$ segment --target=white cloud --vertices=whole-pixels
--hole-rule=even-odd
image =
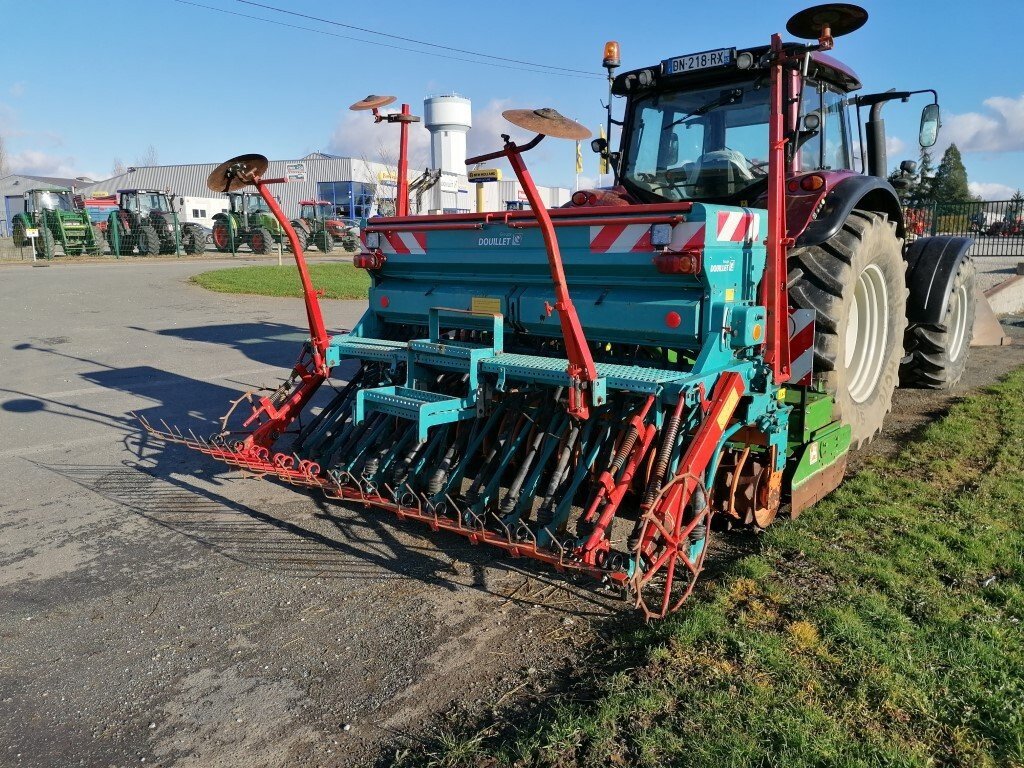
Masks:
[[[76,167],[76,159],[72,156],[62,156],[52,155],[41,151],[29,149],[10,155],[9,162],[11,172],[32,175],[50,176],[72,178],[83,175]]]
[[[962,152],[1003,152],[1024,151],[1024,94],[1017,98],[997,96],[986,99],[983,103],[989,110],[985,114],[974,112],[947,116],[943,121],[941,136],[944,145],[955,143]]]
[[[907,143],[898,137],[892,136],[886,136],[886,153],[889,158],[896,156],[904,152],[907,148]]]
[[[470,156],[501,150],[502,144],[501,134],[508,134],[515,143],[521,143],[533,137],[529,133],[518,128],[507,121],[500,113],[512,107],[512,101],[508,99],[493,99],[484,106],[473,110],[473,126],[467,136],[467,151]]]
[[[392,165],[397,162],[399,143],[399,128],[398,124],[375,123],[370,112],[349,112],[343,113],[328,143],[327,151],[333,153],[356,158],[363,158],[372,162],[385,162]],[[430,136],[421,123],[412,123],[409,129],[409,146],[410,164],[412,168],[424,167],[429,161]]]
[[[981,197],[984,200],[1007,200],[1013,197],[1015,190],[1014,188],[1004,184],[992,182],[969,182],[968,187],[971,194]]]

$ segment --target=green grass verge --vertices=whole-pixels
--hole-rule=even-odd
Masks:
[[[202,273],[191,277],[192,281],[205,288],[218,292],[283,297],[302,297],[302,291],[295,265],[259,265],[227,268]],[[324,298],[337,299],[366,299],[369,286],[369,278],[367,272],[345,263],[322,263],[308,265],[314,287],[323,292]]]
[[[759,539],[756,549],[704,587],[679,614],[659,624],[608,633],[585,669],[577,671],[571,691],[507,721],[445,731],[409,761],[417,764],[507,766],[1024,766],[1024,372],[1017,372],[1001,383],[955,406],[945,418],[932,424],[895,459],[876,460],[798,520],[777,524]]]

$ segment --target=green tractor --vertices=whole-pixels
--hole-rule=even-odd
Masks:
[[[255,254],[265,254],[270,252],[274,243],[280,242],[284,234],[281,226],[273,215],[263,198],[258,194],[246,192],[232,192],[227,195],[229,199],[229,211],[215,215],[212,231],[213,244],[220,252],[234,252],[240,244],[247,244]]]
[[[345,250],[359,250],[358,238],[351,227],[337,215],[330,202],[308,200],[300,202],[300,217],[292,222],[303,251],[313,246],[325,253],[331,253],[338,242]]]
[[[93,227],[88,213],[67,188],[50,187],[33,189],[25,193],[25,211],[15,215],[13,219],[13,238],[16,246],[21,247],[32,245],[32,240],[27,233],[36,229],[38,233],[34,239],[36,252],[40,257],[51,258],[55,253],[56,246],[60,244],[65,255],[71,256],[86,253],[93,255],[102,253],[102,236]]]
[[[137,247],[140,255],[175,254],[179,244],[187,255],[202,253],[205,249],[205,232],[200,225],[192,223],[181,223],[168,195],[164,192],[136,189],[118,190],[119,199],[118,208],[110,213],[108,220],[107,239],[113,254],[130,256]]]

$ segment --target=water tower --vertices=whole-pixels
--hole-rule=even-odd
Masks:
[[[455,94],[428,97],[424,102],[424,124],[431,135],[431,164],[434,169],[439,169],[443,172],[464,175],[466,171],[466,135],[472,124],[470,100]]]

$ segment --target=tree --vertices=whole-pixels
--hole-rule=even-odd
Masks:
[[[120,157],[115,157],[112,161],[111,172],[111,176],[118,176],[124,174],[126,171],[126,167],[123,161]]]
[[[144,154],[137,156],[134,165],[137,167],[143,167],[156,166],[159,161],[157,150],[154,145],[149,144]]]
[[[974,199],[969,190],[967,174],[960,152],[955,144],[950,144],[943,155],[935,175],[935,179],[932,188],[932,196],[935,203],[940,204],[946,204],[970,201]]]
[[[933,159],[928,148],[922,148],[920,154],[915,178],[909,191],[907,203],[912,208],[927,208],[933,203],[933,185],[935,170]]]
[[[1024,195],[1022,195],[1021,190],[1017,188],[1010,200],[1009,207],[1009,212],[1015,219],[1020,217],[1021,213],[1024,212]]]

